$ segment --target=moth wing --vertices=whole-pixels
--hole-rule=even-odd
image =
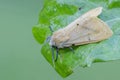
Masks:
[[[80,25],[77,27],[72,31],[71,31],[70,35],[69,33],[70,39],[63,45],[67,47],[68,44],[69,46],[74,44],[75,45],[79,45],[91,43],[96,42],[98,42],[105,39],[110,38],[108,37],[112,36],[113,33],[106,23],[103,22],[103,21],[96,17],[92,17],[94,18],[89,19],[89,21],[85,22],[84,25],[80,26],[82,25]]]
[[[101,14],[102,10],[102,7],[98,7],[96,8],[91,10],[82,15],[81,18],[82,20],[92,18],[92,17],[96,17]]]
[[[85,24],[83,23],[89,20],[90,18],[95,17],[97,17],[100,13],[101,15],[102,9],[102,7],[98,7],[98,8],[93,9],[87,12],[78,18],[74,21],[70,23],[70,24],[65,27],[65,28],[67,32],[70,28],[71,30],[75,27],[72,26],[77,25],[75,24],[79,22],[80,26],[81,25]]]

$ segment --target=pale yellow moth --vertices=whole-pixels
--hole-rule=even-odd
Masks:
[[[58,48],[71,47],[69,46],[76,45],[81,45],[91,43],[97,42],[107,39],[111,36],[112,36],[113,32],[112,31],[105,22],[104,22],[100,19],[96,17],[102,12],[102,7],[98,7],[98,8],[93,9],[84,14],[74,21],[65,27],[58,30],[54,32],[53,33],[52,38],[51,36],[50,43],[49,41],[50,46],[54,46]]]

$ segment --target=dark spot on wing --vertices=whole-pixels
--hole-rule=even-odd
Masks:
[[[75,44],[72,44],[72,46],[75,46]]]
[[[89,36],[88,38],[89,42],[91,40]]]
[[[78,26],[79,26],[78,22],[77,25]]]
[[[80,10],[84,8],[84,5],[80,5],[82,6],[77,9]]]

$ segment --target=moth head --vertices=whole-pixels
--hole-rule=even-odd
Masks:
[[[57,30],[59,31],[54,32],[49,43],[51,46],[54,46],[58,48],[63,48],[64,47],[64,43],[70,38],[61,30]]]

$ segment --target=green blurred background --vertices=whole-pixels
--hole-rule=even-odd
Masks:
[[[75,72],[71,75],[68,77],[64,79],[56,73],[56,72],[44,58],[40,53],[40,46],[35,40],[32,34],[32,26],[36,24],[37,24],[38,18],[39,13],[43,6],[43,0],[0,0],[0,80],[120,80],[120,60],[110,62],[93,64],[92,67],[88,68],[82,68],[78,67],[74,70]]]

